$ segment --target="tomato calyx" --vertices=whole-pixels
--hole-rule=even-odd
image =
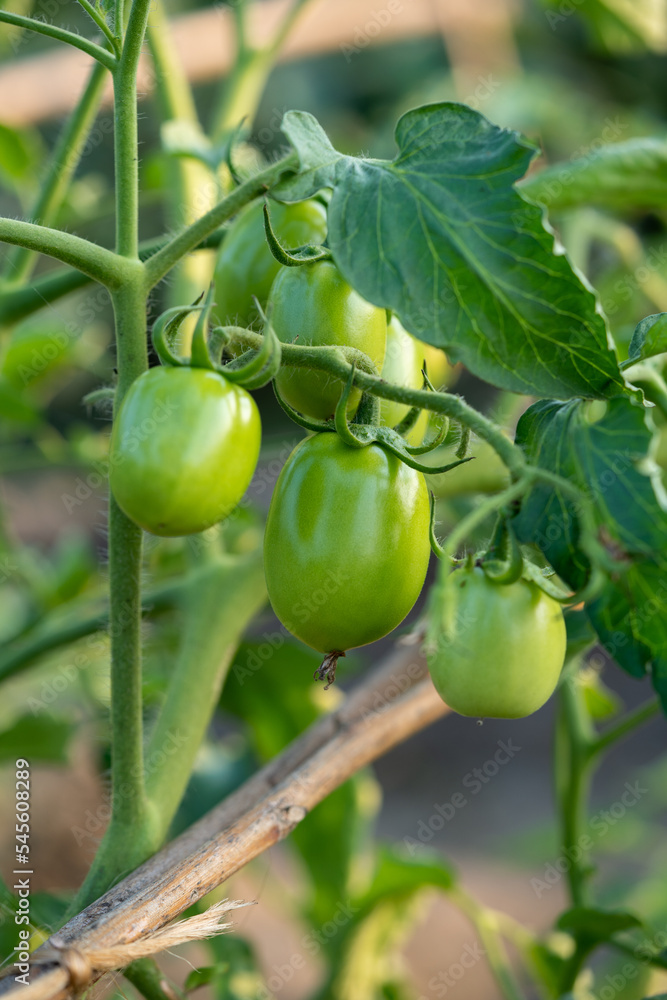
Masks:
[[[403,437],[395,429],[369,424],[349,423],[347,416],[347,403],[354,381],[357,366],[353,363],[335,412],[333,424],[340,438],[351,447],[360,448],[376,443],[415,470],[427,474],[444,473],[472,459],[460,458],[443,466],[431,466],[418,462],[414,456],[430,452],[441,444],[447,432],[447,427],[442,426],[433,440],[424,445],[414,448],[408,445]]]
[[[524,561],[522,552],[509,518],[501,514],[499,518],[487,551],[477,564],[482,568],[489,580],[499,584],[512,584],[522,577],[524,566]]]
[[[321,664],[313,675],[313,679],[317,681],[327,681],[323,690],[328,690],[335,682],[338,658],[346,656],[346,652],[341,650],[335,650],[326,654]]]
[[[264,322],[264,333],[261,348],[257,351],[251,351],[224,365],[215,360],[231,337],[243,333],[242,328],[218,326],[209,331],[209,317],[214,306],[212,285],[202,304],[203,293],[190,306],[177,306],[167,310],[156,320],[152,332],[153,345],[161,362],[164,366],[199,368],[214,371],[229,381],[248,389],[259,389],[275,378],[280,367],[281,355],[281,344],[258,303],[257,307]],[[193,335],[190,358],[174,353],[173,341],[182,323],[192,312],[200,312]]]
[[[268,201],[265,199],[263,208],[265,236],[272,255],[282,266],[293,267],[324,260],[332,260],[332,254],[328,247],[315,244],[309,244],[290,250],[283,247],[272,227],[268,205]]]

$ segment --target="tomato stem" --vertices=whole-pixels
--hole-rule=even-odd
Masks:
[[[187,254],[191,252],[207,237],[248,203],[278,182],[282,177],[298,169],[298,155],[292,152],[264,169],[246,181],[204,215],[165,245],[146,261],[147,290],[153,287]]]
[[[587,805],[592,774],[590,748],[594,732],[585,703],[583,688],[577,684],[576,677],[570,675],[565,678],[558,691],[559,706],[555,735],[555,775],[561,835],[561,850],[568,861],[567,878],[572,906],[585,906],[588,898],[586,883],[592,871],[588,851],[584,848],[587,817]]]
[[[313,676],[314,680],[319,681],[327,681],[324,690],[328,690],[335,682],[338,658],[347,656],[345,652],[339,650],[327,653],[324,658],[321,664],[315,672]]]
[[[372,366],[367,357],[360,352],[349,348],[282,344],[282,360],[285,365],[310,368],[328,372],[345,382],[350,375],[351,368],[356,365],[353,378],[355,386],[380,397],[442,414],[458,422],[488,442],[500,456],[515,481],[521,477],[527,467],[523,452],[507,438],[499,426],[465,402],[461,397],[446,393],[403,387],[389,383],[370,370]],[[226,328],[248,347],[259,351],[262,341],[261,336],[249,330]]]

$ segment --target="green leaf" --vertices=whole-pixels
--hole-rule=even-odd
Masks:
[[[395,134],[400,153],[393,162],[338,156],[326,143],[316,122],[301,114],[295,140],[313,183],[297,192],[302,197],[320,183],[334,188],[328,211],[329,243],[336,263],[349,283],[369,301],[393,310],[410,333],[446,351],[451,361],[462,362],[476,375],[503,389],[549,397],[608,397],[623,391],[623,384],[593,292],[583,285],[564,254],[555,250],[553,233],[545,228],[542,209],[522,199],[513,186],[534,156],[534,147],[515,133],[497,127],[464,105],[445,103],[412,110],[399,120]],[[292,118],[287,125],[294,135]]]
[[[557,929],[568,932],[579,941],[590,943],[608,941],[616,934],[627,930],[640,929],[644,926],[641,920],[631,913],[623,911],[607,911],[595,908],[575,907],[561,914],[556,924]]]
[[[667,706],[667,513],[659,503],[651,478],[639,468],[649,452],[652,435],[645,422],[645,410],[628,399],[615,399],[606,404],[604,415],[597,418],[593,408],[602,404],[538,402],[522,416],[517,429],[517,443],[522,446],[530,462],[559,474],[581,488],[590,503],[598,537],[622,571],[607,575],[602,593],[585,607],[598,636],[610,655],[631,675],[642,677],[651,661],[654,686]],[[514,526],[521,541],[537,544],[561,578],[576,590],[587,581],[591,565],[581,548],[576,503],[550,484],[535,486],[524,500]]]
[[[628,349],[628,359],[620,365],[624,369],[642,360],[667,352],[667,313],[660,313],[651,315],[643,319],[636,327]]]
[[[44,761],[61,764],[67,763],[67,748],[74,728],[69,722],[42,715],[38,716],[26,715],[17,720],[11,727],[0,734],[0,761],[12,761],[19,757],[24,757],[32,761]]]
[[[336,164],[344,157],[334,149],[328,137],[315,118],[306,112],[289,111],[282,118],[281,129],[287,137],[299,156],[300,170],[297,176],[287,179],[272,189],[272,193],[279,201],[296,202],[312,196],[320,190],[334,185]]]
[[[518,187],[522,194],[554,210],[593,205],[627,211],[637,208],[664,207],[667,203],[667,141],[651,138],[642,138],[616,143],[608,143],[583,157],[550,166],[521,181]]]

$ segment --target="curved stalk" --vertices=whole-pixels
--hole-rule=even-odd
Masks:
[[[123,264],[113,252],[73,234],[23,221],[0,217],[0,241],[50,256],[77,269],[87,276],[111,289],[118,288],[126,278]]]
[[[569,860],[567,878],[572,906],[585,906],[587,901],[586,881],[591,871],[587,855],[583,847],[583,838],[586,825],[588,795],[592,776],[590,749],[593,733],[592,726],[585,706],[583,690],[573,677],[567,677],[559,688],[559,708],[556,726],[554,759],[556,791],[558,801],[562,851]]]
[[[357,363],[354,379],[355,386],[383,398],[439,413],[457,421],[488,442],[496,451],[509,470],[515,482],[523,475],[527,467],[523,452],[507,438],[499,426],[469,405],[459,396],[420,389],[412,389],[391,384],[379,377],[361,369],[364,355],[352,350],[333,347],[315,347],[292,344],[282,344],[282,357],[284,364],[294,367],[305,367],[328,372],[345,382],[348,377],[353,363]],[[238,330],[239,339],[253,350],[260,350],[263,338],[251,330]],[[228,327],[232,335],[237,328]]]
[[[106,37],[116,55],[120,55],[120,47],[118,39],[111,30],[104,17],[88,0],[78,0],[80,5]]]
[[[109,70],[113,71],[117,62],[114,54],[91,40],[50,23],[4,10],[0,12],[0,24],[2,22],[44,35],[69,44],[77,48],[92,57]]]
[[[0,324],[10,324],[33,314],[49,304],[58,300],[71,293],[87,286],[92,280],[90,276],[80,271],[67,268],[58,268],[33,280],[29,286],[6,288],[0,297]],[[139,260],[146,260],[169,242],[169,237],[161,237],[145,241],[139,244]],[[224,239],[225,231],[219,228],[199,244],[195,250],[216,249]]]
[[[169,242],[146,262],[146,276],[148,290],[153,287],[187,254],[194,250],[205,239],[249,202],[278,182],[283,176],[298,169],[298,157],[296,153],[290,153],[245,182],[193,224]]]

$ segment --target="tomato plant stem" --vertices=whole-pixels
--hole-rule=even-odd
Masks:
[[[138,258],[138,157],[136,73],[145,33],[151,0],[133,0],[121,55],[114,76],[114,153],[116,208],[116,252],[127,258]]]
[[[147,30],[147,40],[155,72],[155,83],[158,105],[163,123],[188,122],[195,134],[201,131],[191,88],[172,38],[171,31],[161,0],[154,0]],[[203,163],[191,157],[167,156],[167,196],[165,205],[166,221],[171,232],[178,232],[212,207],[221,196],[220,183],[212,171]],[[211,254],[199,253],[187,256],[180,262],[170,283],[165,305],[172,306],[194,301],[210,282],[213,266]],[[185,356],[195,320],[187,320],[179,331],[179,350]]]
[[[73,112],[63,127],[52,155],[38,195],[30,211],[30,216],[35,222],[45,225],[51,224],[62,203],[73,175],[83,153],[92,126],[98,111],[105,85],[108,78],[106,68],[97,63],[92,70],[87,84]],[[7,254],[3,273],[12,284],[23,282],[30,276],[36,255],[25,247],[16,247]]]
[[[627,735],[659,713],[660,705],[657,699],[651,699],[629,713],[618,722],[599,735],[589,746],[589,753],[591,757],[599,755],[620,739]]]
[[[164,246],[145,263],[148,290],[155,285],[187,254],[197,248],[199,244],[248,203],[275,184],[286,174],[295,171],[298,167],[298,158],[296,153],[290,153],[254,176],[242,184],[203,216]]]
[[[78,34],[45,21],[4,10],[0,12],[0,22],[20,27],[28,31],[34,31],[71,45],[91,56],[108,69],[113,70],[116,64],[116,57],[106,49],[94,42]]]
[[[111,821],[87,877],[73,905],[82,908],[102,893],[121,871],[139,865],[160,845],[145,786],[143,742],[141,628],[141,590],[142,530],[124,514],[111,495],[109,514],[109,560],[111,653],[112,809]],[[118,381],[115,400],[115,413],[133,381],[147,369],[145,266],[138,259],[138,162],[136,73],[145,31],[150,0],[134,0],[130,11],[122,51],[114,78],[115,178],[117,261],[121,261],[125,279],[112,293],[116,336]]]
[[[52,257],[75,268],[94,280],[111,288],[117,287],[122,283],[124,275],[122,266],[113,252],[73,234],[23,221],[0,217],[0,241]]]
[[[362,353],[353,349],[286,344],[281,344],[283,363],[293,367],[305,367],[328,372],[346,381],[355,363],[354,385],[379,397],[440,413],[457,421],[488,442],[496,451],[509,470],[514,481],[520,479],[527,467],[523,452],[508,439],[500,427],[492,420],[477,411],[460,397],[453,394],[408,388],[390,384],[370,370],[370,362]],[[229,332],[246,346],[256,350],[261,348],[263,337],[249,330],[229,327]]]
[[[593,737],[593,730],[585,703],[583,689],[577,682],[575,677],[570,674],[564,678],[558,692],[559,702],[555,736],[555,778],[561,836],[561,848],[567,864],[567,878],[572,906],[584,906],[587,900],[586,881],[591,872],[585,830],[587,822],[587,807],[592,770],[589,750]]]

